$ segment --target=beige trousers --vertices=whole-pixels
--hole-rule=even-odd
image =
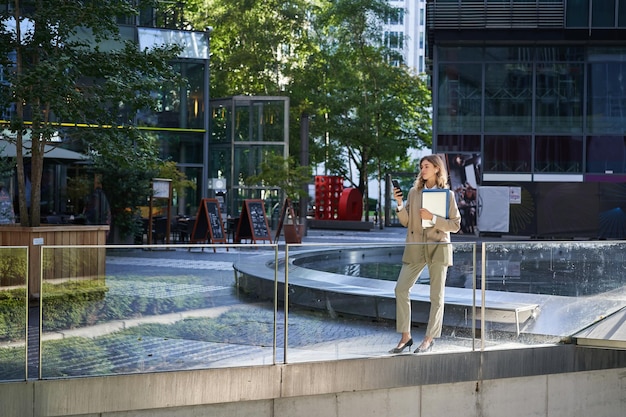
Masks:
[[[411,304],[409,296],[411,289],[417,280],[424,268],[428,266],[430,281],[430,312],[425,337],[436,338],[441,336],[443,321],[445,284],[448,266],[440,263],[421,263],[403,264],[395,287],[396,305],[396,329],[398,333],[406,332],[410,332],[411,326]]]

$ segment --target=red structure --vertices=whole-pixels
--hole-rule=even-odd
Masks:
[[[339,202],[338,219],[340,220],[361,221],[363,210],[363,194],[356,188],[347,188],[342,191]]]
[[[338,176],[315,176],[315,220],[338,220],[338,213],[340,197],[343,190],[343,178]]]

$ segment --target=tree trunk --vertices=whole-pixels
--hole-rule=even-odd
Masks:
[[[18,201],[20,224],[26,227],[31,226],[29,217],[28,208],[26,201],[26,178],[24,166],[23,149],[23,136],[24,130],[23,128],[24,106],[20,96],[16,100],[16,120],[20,121],[20,126],[11,126],[16,129],[17,138],[16,141],[17,177],[18,185]],[[16,24],[16,33],[17,39],[21,39],[21,25],[19,24],[21,11],[19,1],[15,1],[15,11],[14,16]],[[16,72],[18,80],[22,73],[22,47],[16,47]]]
[[[32,227],[36,227],[40,226],[41,196],[41,184],[43,169],[44,147],[47,142],[46,138],[36,138],[34,134],[35,130],[33,129],[33,135],[31,138],[32,147],[31,152],[31,190],[30,213],[30,224]]]

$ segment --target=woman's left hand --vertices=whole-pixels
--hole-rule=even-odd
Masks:
[[[433,218],[433,214],[428,210],[424,208],[421,208],[420,211],[420,215],[421,219],[428,220],[432,220]]]

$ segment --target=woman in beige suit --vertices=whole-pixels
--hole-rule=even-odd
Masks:
[[[425,337],[414,353],[431,351],[435,339],[441,336],[443,321],[445,283],[448,267],[452,265],[452,248],[450,244],[450,233],[459,231],[461,218],[452,190],[448,194],[448,209],[447,218],[435,215],[421,206],[423,189],[449,189],[447,169],[441,157],[437,155],[427,155],[420,160],[420,172],[404,204],[402,191],[398,188],[394,188],[394,197],[398,204],[397,212],[400,223],[407,228],[406,244],[402,260],[403,264],[395,287],[396,303],[396,329],[402,336],[397,346],[389,351],[392,353],[400,353],[414,344],[411,335],[411,305],[409,294],[412,287],[425,267],[428,267],[430,279],[430,312]]]

